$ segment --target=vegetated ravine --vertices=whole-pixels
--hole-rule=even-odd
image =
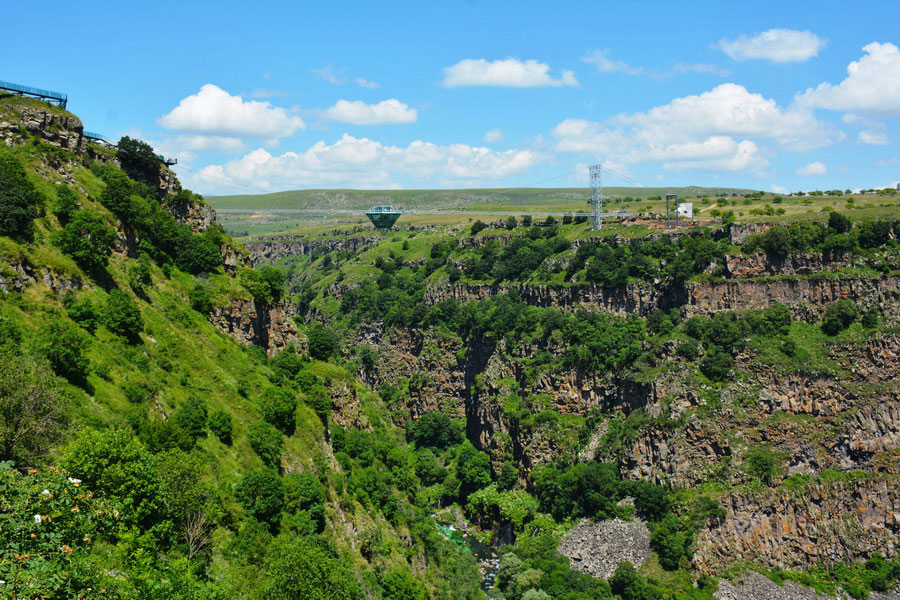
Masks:
[[[854,220],[851,208],[824,213],[820,223],[742,224],[726,215],[722,223],[668,234],[638,228],[591,236],[584,221],[515,219],[461,226],[336,229],[325,234],[234,243],[203,199],[184,189],[144,142],[123,138],[115,149],[86,139],[78,117],[36,101],[0,98],[0,442],[0,587],[5,597],[451,599],[491,597],[513,600],[615,598],[765,598],[814,590],[830,596],[895,597],[898,577],[900,372],[900,222]],[[477,540],[500,558],[480,563],[470,550]]]

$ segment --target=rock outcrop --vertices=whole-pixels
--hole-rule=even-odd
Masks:
[[[40,282],[57,294],[63,294],[69,291],[81,289],[84,285],[80,278],[69,274],[59,272],[49,268],[36,268],[26,262],[14,260],[10,261],[0,261],[0,291],[5,293],[14,292],[21,292],[28,286],[34,285]]]
[[[810,483],[805,489],[768,491],[730,495],[719,499],[727,514],[718,526],[703,530],[697,537],[693,563],[700,570],[709,573],[718,573],[728,565],[741,561],[747,561],[766,568],[799,569],[812,564],[832,564],[858,561],[877,551],[890,558],[897,555],[900,530],[900,490],[895,478],[850,477],[833,481]]]
[[[716,600],[850,600],[850,596],[842,592],[835,596],[831,596],[816,593],[813,589],[805,587],[792,581],[785,581],[783,585],[779,585],[773,581],[754,571],[748,571],[737,577],[734,581],[720,580],[717,591],[713,595]],[[873,592],[869,594],[868,600],[900,600],[900,592],[895,591],[886,593]]]
[[[608,579],[614,572],[620,562],[627,561],[639,568],[650,555],[650,533],[645,523],[640,520],[626,521],[619,519],[606,520],[596,523],[584,518],[572,529],[563,536],[558,547],[559,552],[570,559],[570,567],[597,578]]]
[[[243,344],[262,346],[270,356],[292,344],[299,348],[303,347],[295,324],[292,319],[289,307],[283,302],[268,304],[258,303],[251,299],[235,298],[228,307],[214,307],[209,317],[214,326]]]
[[[292,256],[307,256],[319,251],[329,252],[346,250],[356,253],[361,252],[382,239],[377,235],[342,237],[327,239],[294,238],[286,239],[263,239],[246,243],[246,247],[250,253],[250,262],[254,265],[264,262],[274,262],[280,259]]]

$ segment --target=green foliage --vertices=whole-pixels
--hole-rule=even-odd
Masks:
[[[97,306],[87,297],[77,300],[74,295],[70,294],[63,298],[63,303],[67,311],[69,318],[87,331],[93,333],[101,321],[100,315]]]
[[[767,485],[771,485],[774,479],[781,469],[781,461],[776,453],[768,448],[754,448],[747,453],[744,464],[747,472]]]
[[[456,475],[460,482],[460,494],[464,499],[479,489],[491,483],[491,463],[488,455],[475,449],[470,442],[466,441],[460,446],[456,461]]]
[[[250,445],[254,452],[258,455],[265,465],[273,469],[280,469],[281,458],[284,442],[282,434],[278,429],[265,422],[258,422],[251,425],[248,430],[248,437]]]
[[[57,217],[62,225],[68,223],[72,216],[80,207],[77,194],[69,186],[57,186],[57,196],[54,208]]]
[[[293,433],[296,423],[296,419],[295,414],[297,403],[296,397],[291,393],[283,389],[275,387],[270,387],[264,393],[260,401],[263,417],[265,421],[273,425],[289,436]]]
[[[14,461],[19,467],[32,464],[47,451],[51,444],[57,440],[61,432],[65,414],[60,386],[54,377],[50,364],[40,358],[3,351],[0,355],[0,461]]]
[[[699,368],[702,373],[712,381],[723,381],[727,378],[733,364],[733,359],[731,355],[725,352],[716,346],[712,346],[699,364]]]
[[[85,385],[90,368],[90,362],[86,353],[91,344],[91,337],[77,326],[61,318],[52,318],[40,333],[36,342],[36,350],[48,360],[57,374],[78,385]]]
[[[422,584],[415,580],[410,572],[406,570],[400,571],[390,571],[385,573],[381,578],[380,583],[382,590],[382,597],[386,599],[397,600],[429,600],[430,596]]]
[[[156,460],[146,447],[126,429],[111,429],[99,431],[87,429],[83,431],[63,453],[62,464],[73,476],[80,479],[94,492],[104,494],[110,498],[115,498],[120,508],[122,522],[149,530],[163,519],[165,507],[160,491],[160,480],[156,467]]]
[[[337,355],[339,348],[339,341],[333,330],[318,322],[313,322],[306,330],[309,347],[309,352],[311,357],[318,360],[328,360]]]
[[[94,542],[107,539],[114,530],[119,511],[109,501],[93,494],[78,481],[68,479],[65,472],[54,469],[24,473],[15,470],[9,462],[0,462],[0,488],[3,500],[0,521],[3,542],[0,546],[0,577],[4,598],[64,598],[73,597],[112,598],[112,593],[93,591],[101,571],[89,559]]]
[[[143,141],[124,136],[118,142],[116,155],[123,169],[131,178],[144,183],[155,188],[159,186],[161,164],[152,147]]]
[[[828,227],[837,234],[843,234],[848,232],[852,226],[850,219],[844,215],[835,211],[829,212]]]
[[[858,318],[858,311],[855,302],[849,299],[842,299],[827,308],[823,316],[821,325],[822,331],[828,335],[836,335],[851,325]]]
[[[194,440],[206,436],[207,420],[208,422],[206,403],[202,400],[196,397],[191,397],[186,401],[174,412],[173,417],[174,422],[188,434]]]
[[[208,424],[210,431],[219,438],[222,443],[230,446],[232,442],[233,429],[232,418],[228,412],[220,409],[213,412],[209,415]]]
[[[145,325],[138,306],[125,291],[114,289],[109,292],[104,314],[104,322],[107,328],[113,333],[124,337],[133,343],[139,341],[139,335]]]
[[[479,519],[480,525],[484,528],[500,523],[510,523],[516,531],[521,531],[526,522],[530,521],[538,509],[538,501],[525,490],[519,489],[500,491],[497,485],[491,484],[475,492],[468,497],[468,507]]]
[[[430,447],[442,450],[462,442],[464,435],[462,423],[455,421],[445,414],[440,412],[432,412],[421,415],[418,419],[407,422],[407,439],[413,443],[417,448]]]
[[[268,556],[268,585],[261,597],[273,600],[293,600],[299,598],[306,600],[362,600],[363,596],[353,574],[331,548],[308,538],[294,537],[279,537],[271,547]]]
[[[284,488],[280,477],[271,468],[259,468],[245,474],[235,488],[235,498],[249,515],[258,520],[267,523],[274,528],[284,504]]]
[[[619,479],[617,470],[612,464],[596,462],[579,463],[563,469],[551,464],[537,466],[532,473],[532,479],[541,510],[550,514],[559,521],[570,517],[585,516],[595,518],[607,518],[616,515],[616,503],[624,497],[627,489]]]
[[[325,387],[320,384],[316,384],[306,391],[304,395],[304,401],[316,414],[323,422],[326,422],[331,413],[332,403],[330,395]]]
[[[475,235],[488,227],[486,224],[479,219],[474,222],[470,229],[470,234],[474,236]]]
[[[187,243],[177,255],[176,264],[183,271],[194,274],[215,271],[222,263],[222,257],[219,245],[211,237],[193,235],[187,238]],[[277,298],[280,293],[280,283],[277,294],[271,291],[272,296]]]
[[[269,363],[272,369],[284,380],[294,380],[303,368],[304,362],[293,346],[289,346],[273,356]]]
[[[661,600],[662,596],[654,586],[648,584],[644,578],[638,573],[630,562],[625,561],[620,563],[609,580],[610,587],[613,593],[623,600]]]
[[[692,536],[683,529],[678,519],[670,513],[665,516],[652,530],[650,540],[651,548],[658,554],[660,563],[663,568],[669,570],[674,570],[678,568],[683,558],[688,561],[691,553]]]
[[[880,316],[879,309],[874,306],[865,312],[861,320],[863,327],[867,329],[873,329],[877,327],[879,322]]]
[[[93,274],[101,274],[106,267],[116,237],[115,230],[109,226],[101,216],[84,210],[78,210],[73,213],[71,218],[61,231],[57,232],[54,241],[61,251],[70,256],[86,271]]]
[[[266,267],[260,270],[246,270],[242,271],[240,278],[242,284],[257,302],[265,304],[271,303],[280,299],[283,290],[284,280],[282,273],[277,269],[273,267]]]
[[[201,284],[197,284],[190,290],[189,298],[191,306],[194,310],[204,315],[208,315],[212,309],[212,303],[210,291],[207,286]]]
[[[0,235],[19,238],[25,240],[32,240],[34,227],[33,222],[37,215],[37,207],[43,203],[43,197],[28,179],[24,167],[14,156],[4,153],[0,153]]]

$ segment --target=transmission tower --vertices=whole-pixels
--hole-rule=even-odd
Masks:
[[[593,230],[600,230],[602,226],[603,196],[602,181],[602,165],[593,165],[589,167],[589,171],[591,194],[590,200],[591,210],[591,226]]]

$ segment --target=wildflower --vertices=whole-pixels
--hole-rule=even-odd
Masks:
[[[45,496],[46,498],[50,498],[51,496],[51,494],[48,489],[44,489],[41,493],[41,495]]]
[[[33,518],[34,518],[34,522],[39,525],[42,521],[41,515],[37,514],[35,514]]]
[[[77,487],[81,484],[81,480],[76,478],[68,477],[68,481],[76,487]]]
[[[74,549],[69,546],[64,544],[62,547],[63,552],[68,555],[71,555],[74,551]]]

